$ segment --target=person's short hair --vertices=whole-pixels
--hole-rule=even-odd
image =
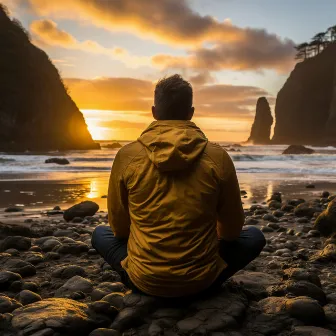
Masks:
[[[156,116],[158,120],[186,120],[190,114],[191,109],[193,104],[193,90],[191,84],[187,81],[183,79],[180,75],[176,74],[175,75],[161,79],[157,84],[155,89],[155,93],[154,102],[156,112]]]

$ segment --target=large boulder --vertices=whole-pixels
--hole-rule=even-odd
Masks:
[[[289,155],[293,155],[308,154],[312,154],[316,152],[312,149],[306,147],[302,145],[291,145],[286,149],[284,150],[282,154]]]
[[[64,211],[64,215],[63,216],[66,221],[70,221],[76,217],[79,217],[84,218],[87,216],[92,216],[99,210],[99,206],[97,203],[90,201],[86,201],[79,203]]]
[[[1,44],[0,67],[0,99],[1,103],[0,114],[0,151],[46,150],[97,149],[101,146],[94,142],[88,130],[84,117],[68,93],[58,71],[46,53],[31,43],[29,36],[18,21],[12,19],[7,13],[5,9],[1,4],[0,9],[0,38]]]
[[[327,237],[331,236],[335,231],[336,233],[336,199],[334,199],[334,200],[330,202],[326,210],[321,213],[316,220],[314,224],[314,229],[318,230],[321,234],[323,236]]]
[[[255,144],[262,144],[269,143],[270,141],[271,127],[273,123],[273,119],[268,101],[265,97],[260,97],[257,102],[255,119],[251,129],[251,133],[248,141],[252,142]]]
[[[17,330],[20,335],[53,335],[57,333],[67,335],[88,335],[90,331],[99,327],[103,327],[109,325],[109,320],[106,316],[100,315],[89,309],[89,308],[86,304],[77,302],[73,300],[61,298],[52,298],[33,303],[18,309],[13,312],[12,325],[15,330]]]
[[[45,162],[46,163],[48,164],[51,163],[62,165],[66,165],[71,163],[65,158],[48,158],[50,159],[46,159]]]
[[[113,143],[104,145],[102,147],[110,149],[118,149],[122,147],[122,145],[120,143],[116,142]]]

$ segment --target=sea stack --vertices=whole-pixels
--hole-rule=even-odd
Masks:
[[[256,109],[256,113],[253,125],[252,124],[251,133],[248,142],[252,142],[255,144],[266,144],[270,142],[271,127],[273,123],[273,119],[268,101],[265,97],[258,98]]]
[[[336,91],[335,86],[336,74],[335,70],[336,64],[336,43],[332,43],[325,48],[321,53],[313,57],[307,59],[297,64],[277,96],[275,111],[276,123],[274,132],[273,143],[278,144],[313,145],[330,145],[335,142],[336,136]]]
[[[83,115],[69,95],[56,68],[45,52],[33,45],[30,41],[29,36],[19,22],[10,18],[4,6],[0,5],[0,39],[1,43],[0,68],[0,151],[52,150],[91,149],[99,148],[99,145],[94,142],[87,128]]]

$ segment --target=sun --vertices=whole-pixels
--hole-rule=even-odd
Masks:
[[[88,129],[91,135],[94,140],[105,140],[104,133],[105,133],[104,130],[106,130],[102,127],[97,126],[93,125],[89,125],[91,124],[87,122],[88,126]]]

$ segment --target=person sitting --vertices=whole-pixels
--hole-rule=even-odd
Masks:
[[[152,113],[155,120],[141,135],[138,140],[127,145],[120,149],[115,158],[110,176],[108,196],[108,216],[109,226],[96,226],[92,236],[92,245],[97,251],[121,276],[123,282],[131,289],[148,295],[169,298],[191,296],[221,286],[223,282],[247,265],[259,255],[265,245],[265,239],[261,231],[254,227],[243,228],[244,217],[239,186],[234,165],[230,157],[220,145],[210,142],[201,130],[191,120],[194,114],[193,99],[193,91],[191,85],[178,74],[161,80],[156,84]]]

